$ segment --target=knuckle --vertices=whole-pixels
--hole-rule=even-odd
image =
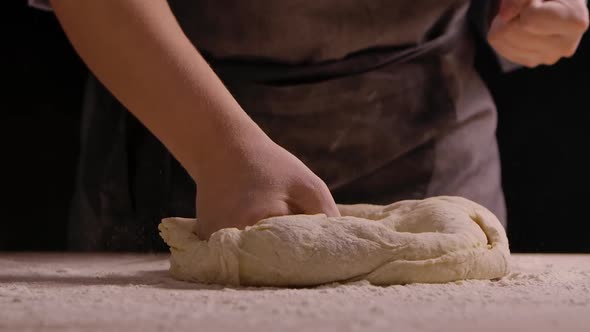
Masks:
[[[590,19],[587,11],[584,11],[576,15],[572,21],[572,22],[577,30],[582,33],[588,30],[590,23]]]
[[[309,177],[303,181],[302,182],[301,184],[303,188],[304,188],[306,192],[314,194],[323,194],[326,189],[327,191],[327,187],[323,181],[318,177],[314,175],[314,176]]]
[[[541,63],[541,61],[535,60],[527,59],[523,61],[523,65],[529,68],[534,68],[538,67]]]
[[[518,22],[520,25],[520,27],[528,31],[529,30],[534,29],[536,24],[534,15],[528,15],[524,14],[519,17]]]
[[[560,57],[550,57],[552,58],[548,58],[544,60],[543,60],[541,64],[550,66],[556,64],[560,59]]]
[[[330,191],[328,187],[325,182],[318,178],[318,179],[315,185],[315,194],[318,200],[324,205],[328,203],[330,199],[331,195]]]
[[[325,196],[330,193],[329,192],[328,186],[326,185],[324,181],[319,178],[317,178],[315,185],[315,189],[317,193],[321,196]]]
[[[539,60],[541,60],[540,63],[542,65],[552,65],[559,61],[561,59],[562,55],[560,52],[554,52],[547,54],[542,58]]]
[[[577,45],[573,45],[575,46],[569,46],[565,49],[564,56],[569,58],[574,56],[577,50]]]
[[[571,39],[563,42],[561,49],[559,51],[559,55],[563,56],[564,57],[572,57],[577,51],[580,41],[581,40],[571,40]]]
[[[528,68],[532,68],[537,67],[540,63],[541,62],[538,58],[524,55],[516,55],[513,57],[507,58],[508,60],[521,65]]]

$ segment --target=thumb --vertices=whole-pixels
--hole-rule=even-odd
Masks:
[[[505,22],[508,22],[519,16],[520,13],[531,4],[532,0],[501,0],[500,8],[498,14],[499,18]]]

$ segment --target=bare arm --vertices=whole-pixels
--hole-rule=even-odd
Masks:
[[[165,0],[51,0],[54,10],[67,35],[77,51],[100,81],[150,130],[159,138],[199,184],[196,204],[199,218],[199,234],[204,238],[219,229],[229,227],[244,227],[266,217],[296,213],[340,215],[326,185],[298,159],[271,141],[255,123],[247,116],[182,31]]]
[[[98,1],[52,0],[54,10],[67,35],[80,55],[101,82],[142,122],[166,145],[195,179],[199,178],[216,159],[225,158],[227,154],[238,153],[246,142],[267,140],[263,132],[247,116],[182,31],[165,0],[104,0]]]

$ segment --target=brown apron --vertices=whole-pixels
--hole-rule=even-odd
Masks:
[[[504,202],[500,182],[499,160],[495,137],[496,113],[492,99],[473,66],[472,31],[467,19],[468,0],[363,1],[353,0],[286,1],[258,0],[245,2],[237,0],[175,0],[170,3],[185,32],[203,54],[243,108],[273,140],[297,156],[327,183],[338,203],[383,203],[439,195],[460,195],[485,205],[505,221]],[[79,186],[72,215],[71,240],[74,249],[148,250],[165,248],[157,236],[156,225],[163,216],[194,216],[194,188],[188,176],[159,143],[122,108],[94,79],[89,86],[85,120],[86,150],[83,143]],[[111,128],[110,144],[98,143],[100,124]]]

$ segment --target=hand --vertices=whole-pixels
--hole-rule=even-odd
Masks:
[[[196,232],[202,239],[208,239],[212,233],[220,229],[234,227],[241,228],[254,224],[260,220],[268,217],[292,214],[315,214],[324,213],[331,217],[340,215],[335,203],[325,183],[294,156],[268,139],[254,146],[211,169],[210,174],[203,175],[197,184],[197,216],[199,221]]]
[[[199,219],[199,235],[205,239],[216,230],[226,227],[242,227],[253,224],[266,217],[297,213],[340,215],[326,185],[299,160],[271,141],[243,110],[205,60],[183,32],[167,1],[128,0],[124,1],[88,1],[52,0],[52,6],[73,45],[89,67],[101,81],[169,150],[198,184],[197,210]]]
[[[512,62],[532,68],[541,65],[552,65],[564,57],[570,57],[574,55],[582,37],[589,25],[588,9],[585,0],[502,0],[499,12],[493,21],[488,36],[488,40],[492,47],[502,56]]]

